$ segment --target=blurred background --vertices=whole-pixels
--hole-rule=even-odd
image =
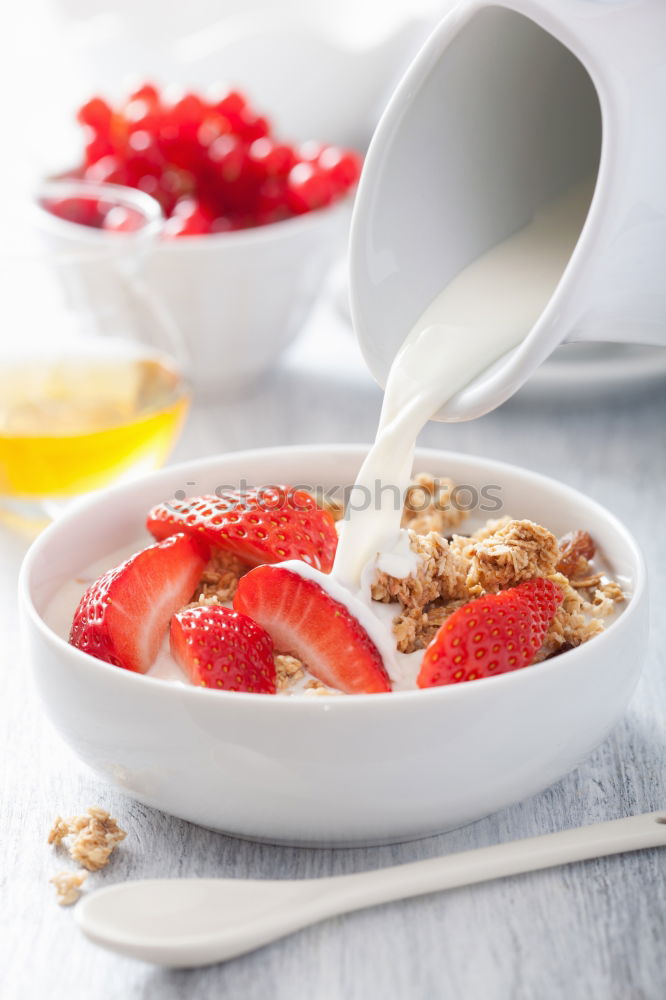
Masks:
[[[62,164],[78,149],[73,112],[86,94],[98,92],[119,96],[129,81],[144,78],[193,86],[226,80],[244,88],[258,107],[264,104],[278,127],[295,138],[323,128],[329,142],[367,144],[374,122],[391,87],[440,14],[453,6],[453,0],[342,0],[334,5],[318,0],[196,0],[183,4],[145,0],[30,0],[14,7],[0,42],[4,80],[3,117],[6,132],[25,155],[23,164],[13,163],[15,176],[25,178],[24,163]],[[352,104],[346,100],[348,84],[357,79],[357,58],[365,64],[363,90]],[[353,79],[346,80],[345,63]]]
[[[372,132],[396,83],[436,23],[455,0],[281,0],[190,0],[187,4],[139,0],[29,0],[13,7],[0,38],[0,111],[4,140],[0,171],[4,194],[0,232],[0,278],[5,330],[0,347],[0,516],[18,525],[43,523],[79,493],[152,468],[171,455],[180,459],[228,449],[306,440],[368,440],[373,434],[381,398],[356,345],[349,308],[346,248],[355,184]],[[578,343],[561,347],[509,405],[575,407],[664,385],[666,350]],[[133,186],[131,191],[91,195],[75,186],[82,180]],[[452,447],[483,432],[484,422],[475,430],[447,429]],[[44,189],[44,183],[65,176],[70,187]],[[161,232],[152,215],[161,208],[169,217]],[[230,205],[209,188],[212,174]],[[432,427],[425,436],[440,441],[441,433]]]
[[[350,330],[345,250],[355,184],[372,131],[395,84],[444,7],[429,0],[327,4],[286,0],[280,3],[198,0],[185,5],[123,0],[31,0],[13,10],[0,44],[3,80],[0,103],[5,139],[0,175],[5,192],[0,240],[0,278],[7,332],[0,354],[0,508],[11,523],[40,525],[76,495],[164,462],[178,436],[188,404],[193,401],[204,436],[214,451],[226,443],[204,433],[215,422],[210,410],[223,399],[245,400],[257,392],[257,380],[287,366],[306,379],[325,373],[367,386],[370,381]],[[130,185],[134,193],[91,193],[79,182]],[[153,196],[169,219],[161,235],[151,219]],[[281,154],[289,162],[273,169],[272,159]]]

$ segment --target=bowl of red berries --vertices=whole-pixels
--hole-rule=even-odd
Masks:
[[[146,260],[146,279],[166,303],[183,336],[190,356],[190,373],[196,386],[205,391],[239,388],[269,369],[300,327],[317,296],[330,265],[343,246],[350,213],[351,197],[361,170],[360,154],[311,139],[303,142],[285,142],[274,134],[269,120],[254,109],[243,94],[225,89],[172,96],[148,82],[131,93],[125,101],[113,105],[101,97],[93,97],[79,108],[77,116],[85,135],[81,162],[67,174],[97,184],[114,184],[136,189],[158,201],[165,218],[162,234]],[[101,214],[80,213],[72,200],[50,209],[69,221],[113,231],[116,221]]]

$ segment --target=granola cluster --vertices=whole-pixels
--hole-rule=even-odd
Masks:
[[[469,595],[473,597],[502,590],[538,576],[548,576],[554,572],[560,556],[558,542],[554,535],[545,528],[529,520],[504,520],[485,527],[481,535],[472,536],[462,553],[468,564],[466,584]]]
[[[433,531],[421,535],[412,529],[408,529],[410,549],[418,556],[418,568],[416,573],[403,578],[397,578],[378,571],[371,585],[372,600],[387,603],[398,601],[404,609],[422,609],[437,599],[452,600],[465,596],[466,564],[447,539]]]
[[[423,610],[417,607],[406,609],[393,619],[393,630],[398,651],[408,653],[425,648],[434,638],[440,627],[451,614],[467,602],[466,597],[442,603],[435,603]]]
[[[604,630],[604,620],[624,598],[621,587],[593,568],[595,544],[588,532],[576,531],[559,540],[546,528],[528,519],[516,520],[505,517],[488,523],[470,535],[453,534],[443,537],[465,517],[460,511],[440,510],[455,489],[450,481],[423,475],[417,478],[408,495],[416,506],[426,506],[420,514],[405,508],[403,524],[408,526],[410,547],[419,557],[417,571],[404,578],[396,578],[377,570],[371,585],[371,597],[377,601],[400,604],[400,612],[392,622],[398,650],[407,653],[426,648],[447,617],[470,600],[511,587],[538,576],[549,578],[561,587],[564,597],[536,658],[537,662],[581,644]]]
[[[89,871],[97,871],[106,865],[116,845],[126,838],[126,834],[108,812],[98,807],[90,807],[85,815],[76,816],[64,819],[58,815],[48,836],[48,843],[58,847],[67,839],[67,847],[71,857]]]
[[[287,654],[275,654],[274,659],[276,670],[276,687],[278,692],[284,692],[299,684],[301,693],[309,695],[336,695],[341,693],[328,687],[315,677],[309,676],[306,666],[297,657]]]
[[[276,654],[274,658],[276,669],[276,688],[278,692],[288,689],[305,676],[305,670],[301,661],[295,657],[287,654]]]
[[[55,886],[57,901],[61,906],[68,906],[74,904],[79,898],[81,894],[81,887],[87,876],[85,872],[60,871],[48,881]]]
[[[418,534],[426,534],[433,532],[446,536],[459,527],[468,515],[466,511],[457,506],[455,500],[455,484],[449,478],[437,478],[425,472],[416,476],[406,495],[402,519],[402,527],[411,529]]]
[[[236,592],[240,578],[249,568],[245,563],[232,553],[219,550],[214,553],[205,568],[196,590],[194,604],[224,603],[232,600]]]

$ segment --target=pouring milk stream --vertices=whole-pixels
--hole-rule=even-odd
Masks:
[[[368,502],[350,508],[342,529],[333,571],[328,576],[297,560],[283,564],[292,571],[319,583],[333,598],[345,604],[365,628],[381,652],[388,668],[397,661],[390,633],[370,610],[369,573],[377,565],[394,576],[407,576],[414,568],[415,555],[409,551],[406,534],[400,530],[402,503],[411,478],[416,438],[424,426],[454,394],[526,337],[555,290],[576,243],[588,209],[593,180],[578,183],[537,212],[530,223],[465,267],[440,293],[417,320],[397,354],[390,369],[376,438],[361,468],[354,487]]]
[[[399,530],[402,505],[393,503],[393,496],[375,489],[377,484],[395,484],[403,497],[410,482],[416,437],[426,423],[456,393],[492,363],[525,338],[552,296],[578,238],[589,204],[593,181],[579,183],[538,212],[528,225],[475,260],[446,286],[415,323],[391,365],[376,439],[360,471],[355,485],[374,498],[376,493],[385,503],[352,510],[343,527],[332,576],[353,591],[359,587],[361,571],[368,560],[394,542]]]

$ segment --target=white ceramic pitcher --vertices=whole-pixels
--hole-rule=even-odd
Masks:
[[[593,195],[577,243],[550,300],[524,342],[459,393],[438,414],[439,419],[458,420],[479,416],[508,399],[558,345],[566,341],[616,341],[666,346],[666,0],[462,0],[437,27],[399,84],[375,132],[358,192],[351,237],[351,303],[355,326],[367,363],[382,386],[395,353],[418,316],[450,279],[478,256],[528,223],[536,211],[568,186],[591,173],[595,179]]]

